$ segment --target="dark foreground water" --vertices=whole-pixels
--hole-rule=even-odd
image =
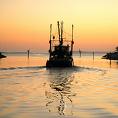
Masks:
[[[102,60],[100,55],[96,55],[94,61],[93,60],[91,55],[87,55],[80,58],[77,54],[74,57],[75,63],[75,67],[71,68],[62,68],[46,69],[45,64],[48,56],[45,54],[36,54],[32,55],[28,60],[26,55],[12,55],[14,54],[8,56],[8,58],[0,60],[0,118],[117,118],[118,116],[118,66],[116,61],[112,61],[111,66],[108,60]]]

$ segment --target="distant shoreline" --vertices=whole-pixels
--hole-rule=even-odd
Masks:
[[[27,54],[27,51],[23,51],[25,52],[21,51],[13,51],[15,52],[11,51],[1,51],[2,53],[11,54]],[[97,53],[107,53],[107,51],[80,51],[83,53],[94,53],[92,52]],[[47,51],[42,51],[40,52],[30,52],[31,54],[35,54],[40,53],[38,54],[45,53],[47,54],[48,52],[49,51],[45,52]],[[79,53],[79,51],[72,51],[75,53]]]

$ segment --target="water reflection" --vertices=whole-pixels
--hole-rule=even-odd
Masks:
[[[116,62],[117,66],[118,64],[118,59]]]
[[[115,68],[118,68],[118,60],[110,60],[109,64],[111,69],[113,67],[115,66]]]
[[[49,110],[50,108],[48,106],[51,106],[51,104],[54,105],[52,104],[56,102],[56,106],[58,114],[61,115],[65,115],[64,113],[65,109],[66,111],[65,106],[68,101],[69,103],[72,107],[72,96],[74,96],[76,95],[72,92],[71,87],[72,89],[72,84],[74,77],[73,72],[74,74],[74,70],[71,68],[72,69],[68,68],[57,68],[53,69],[50,69],[48,70],[49,74],[49,79],[50,87],[52,90],[52,92],[46,91],[45,94],[48,99],[48,101],[46,105],[48,107]],[[51,110],[48,111],[51,112]],[[72,111],[71,114],[72,116]]]

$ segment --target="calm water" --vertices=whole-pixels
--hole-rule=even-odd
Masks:
[[[32,54],[28,60],[26,54],[9,54],[6,59],[0,59],[0,118],[118,118],[118,64],[116,61],[112,61],[110,66],[109,61],[101,59],[102,54],[95,54],[94,62],[90,54],[85,55],[80,58],[78,54],[74,54],[75,67],[71,68],[63,68],[45,69],[45,65],[48,55],[46,54]]]

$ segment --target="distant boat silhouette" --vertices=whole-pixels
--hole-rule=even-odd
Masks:
[[[102,57],[104,59],[114,60],[118,60],[118,47],[116,47],[116,51],[107,53],[107,54]]]
[[[74,63],[72,55],[73,55],[73,43],[74,45],[73,36],[73,24],[72,27],[72,39],[71,41],[67,40],[64,40],[63,35],[63,20],[60,24],[59,21],[57,22],[58,28],[58,38],[59,39],[55,40],[55,36],[52,36],[52,23],[50,26],[50,38],[49,42],[50,46],[49,52],[50,56],[49,54],[49,60],[47,60],[46,65],[46,67],[70,67],[74,66]]]
[[[7,57],[0,52],[0,58],[5,58]]]

